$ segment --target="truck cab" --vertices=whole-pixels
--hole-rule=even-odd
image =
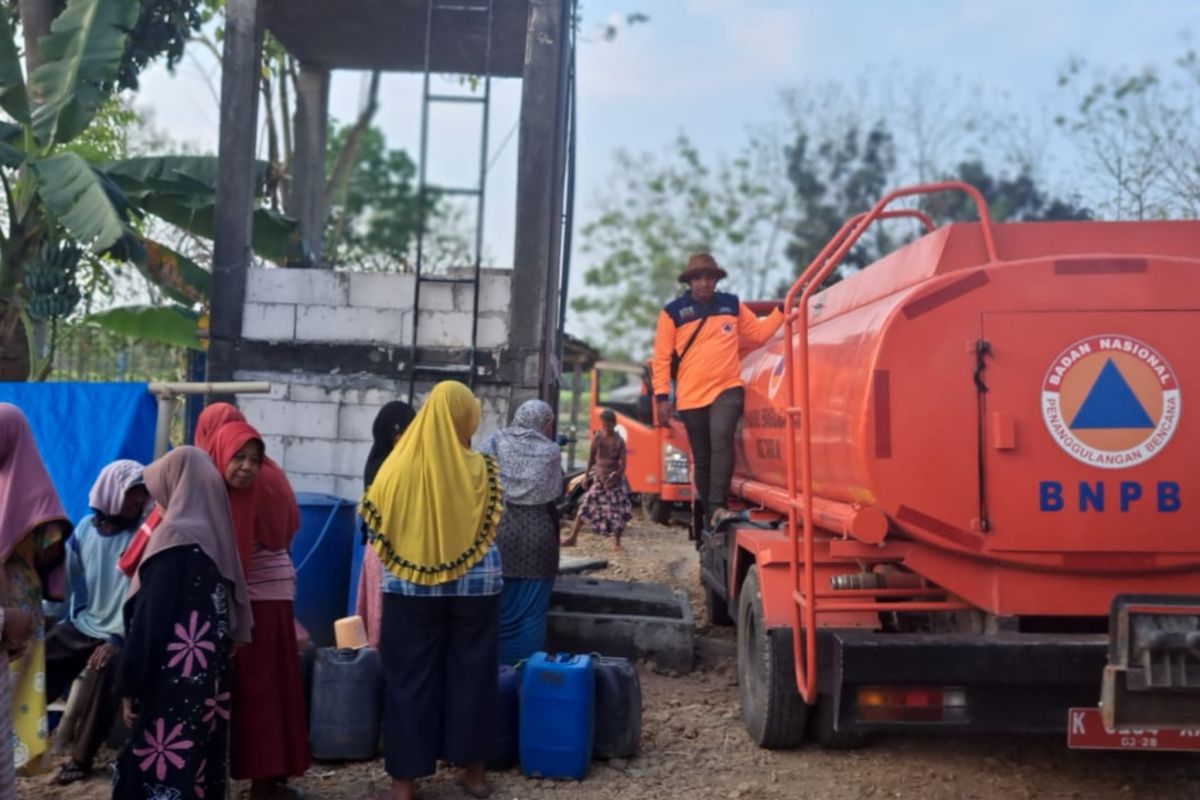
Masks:
[[[671,419],[667,427],[658,424],[648,365],[613,361],[600,361],[594,365],[591,376],[588,435],[588,442],[602,429],[600,414],[605,408],[614,411],[617,417],[616,429],[625,441],[627,453],[626,477],[631,491],[638,494],[648,517],[661,524],[668,524],[674,510],[691,503],[693,492],[690,480],[690,457],[685,430],[678,419]]]

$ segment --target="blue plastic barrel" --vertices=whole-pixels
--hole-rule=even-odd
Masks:
[[[334,644],[333,622],[345,615],[350,583],[350,567],[356,527],[355,504],[351,501],[324,494],[303,492],[296,495],[301,515],[301,528],[293,540],[291,555],[296,568],[296,585],[295,616],[308,631],[314,645],[321,647]]]
[[[357,595],[360,574],[366,547],[361,530],[361,518],[356,517],[355,523],[359,532],[352,540],[352,547],[348,598],[346,616],[356,615]]]
[[[585,777],[592,757],[595,686],[594,662],[592,656],[563,654],[553,655],[538,651],[524,665],[521,685],[519,733],[521,770],[526,776],[580,780]]]

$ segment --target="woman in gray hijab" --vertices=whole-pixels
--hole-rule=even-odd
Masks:
[[[547,613],[558,567],[559,545],[558,521],[554,503],[564,487],[560,448],[549,438],[553,432],[554,416],[551,406],[540,400],[529,400],[518,408],[512,425],[493,434],[480,446],[480,452],[497,458],[504,495],[504,510],[495,540],[501,555],[504,583],[501,595],[500,658],[502,664],[515,664],[543,648]]]

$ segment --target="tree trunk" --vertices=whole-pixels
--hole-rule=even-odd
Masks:
[[[30,369],[29,348],[24,326],[15,307],[0,299],[0,381],[9,382],[22,382],[28,380]]]
[[[0,314],[0,380],[11,381],[23,381],[29,379],[31,367],[29,346],[25,328],[21,321],[17,307],[1,300],[3,304]],[[32,94],[32,86],[28,78],[43,62],[40,39],[49,34],[56,9],[55,0],[19,0],[18,8],[25,44],[26,81]],[[35,338],[44,340],[47,332],[45,322],[36,322]],[[36,103],[38,98],[30,97]]]
[[[326,200],[327,208],[332,208],[333,204],[339,200],[353,167],[357,160],[362,138],[369,127],[378,109],[378,101],[381,73],[375,70],[371,76],[367,98],[351,130],[345,140],[342,150],[338,153],[329,177],[326,189]]]
[[[55,0],[19,0],[19,13],[25,41],[25,57],[27,73],[32,73],[42,62],[40,38],[50,33],[52,21],[55,15]]]

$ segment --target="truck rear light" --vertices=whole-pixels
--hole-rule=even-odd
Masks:
[[[875,686],[859,688],[857,694],[857,718],[861,721],[901,721],[912,722],[957,723],[966,722],[968,702],[966,688],[951,686],[942,687],[908,686]]]
[[[669,444],[664,444],[663,449],[663,483],[689,484],[688,463],[688,457],[683,451]]]

